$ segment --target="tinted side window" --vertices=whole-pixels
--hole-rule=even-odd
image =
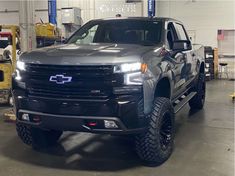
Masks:
[[[168,26],[167,34],[167,38],[168,44],[170,49],[172,49],[174,40],[175,40],[175,35],[173,23],[169,23]]]
[[[175,25],[175,29],[177,34],[178,40],[188,40],[186,34],[182,25],[177,23],[175,23],[174,27]]]

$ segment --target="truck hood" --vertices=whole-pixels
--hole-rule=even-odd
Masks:
[[[84,45],[68,44],[63,45],[59,45],[45,48],[36,50],[31,52],[22,54],[19,59],[27,63],[39,64],[60,65],[88,65],[97,64],[104,65],[111,64],[111,65],[120,63],[135,62],[141,61],[144,54],[151,50],[156,49],[156,46],[143,46],[139,45],[117,44],[96,44]]]

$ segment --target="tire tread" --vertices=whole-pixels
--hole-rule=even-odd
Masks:
[[[169,99],[167,98],[161,97],[157,97],[154,102],[154,104],[152,112],[149,116],[148,114],[149,124],[148,129],[146,133],[142,134],[136,136],[136,147],[137,153],[140,157],[146,164],[150,166],[153,165],[153,166],[162,164],[162,163],[168,159],[171,154],[173,149],[173,144],[167,152],[162,152],[159,145],[160,144],[155,141],[160,137],[156,135],[156,130],[159,128],[160,124],[160,117],[165,109],[169,109],[172,114],[172,118],[174,116],[173,113],[173,109]]]

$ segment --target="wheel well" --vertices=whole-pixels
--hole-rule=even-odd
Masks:
[[[200,66],[200,73],[205,73],[205,63],[203,61]]]
[[[163,97],[170,98],[171,96],[171,90],[170,83],[168,78],[162,78],[158,83],[155,90],[155,97]]]

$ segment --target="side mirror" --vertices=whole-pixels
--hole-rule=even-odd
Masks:
[[[192,48],[191,42],[188,40],[177,40],[179,41],[174,41],[173,44],[173,48],[171,48],[175,51],[182,51],[191,50]]]

